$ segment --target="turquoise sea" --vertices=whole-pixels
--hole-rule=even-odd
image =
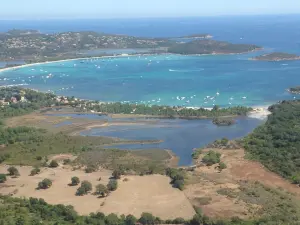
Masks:
[[[195,56],[165,55],[142,56],[81,60],[74,60],[66,62],[60,62],[27,67],[0,73],[0,85],[25,84],[29,87],[44,91],[52,91],[59,95],[65,95],[104,101],[125,101],[150,104],[177,105],[211,107],[215,104],[222,106],[245,105],[252,106],[272,104],[279,100],[296,98],[285,90],[289,87],[300,84],[300,61],[280,62],[261,62],[247,60],[254,54],[245,54],[243,55]]]
[[[174,37],[197,33],[210,33],[217,40],[229,41],[235,43],[245,43],[261,45],[265,49],[255,53],[236,55],[190,56],[168,55],[160,55],[97,59],[93,60],[76,60],[39,65],[0,73],[0,85],[24,84],[28,87],[44,91],[53,91],[59,95],[73,95],[81,98],[105,101],[125,101],[141,103],[194,106],[211,107],[215,104],[222,106],[244,105],[255,106],[269,105],[280,100],[298,98],[285,90],[291,86],[300,85],[300,61],[276,62],[261,62],[247,60],[251,57],[268,52],[281,51],[300,54],[300,15],[288,15],[286,16],[258,16],[191,18],[123,20],[89,20],[71,21],[67,20],[33,21],[0,21],[1,32],[12,28],[25,29],[36,29],[46,32],[92,30],[113,33],[153,37]],[[127,53],[125,49],[121,52]]]

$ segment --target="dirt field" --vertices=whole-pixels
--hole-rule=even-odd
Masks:
[[[245,154],[243,149],[235,150],[224,150],[212,149],[222,154],[221,159],[227,166],[227,168],[220,172],[215,165],[210,167],[204,166],[197,168],[194,172],[190,174],[189,184],[184,191],[187,197],[190,199],[191,203],[202,208],[203,212],[207,215],[213,217],[221,217],[223,218],[237,216],[241,218],[248,218],[254,216],[261,207],[260,205],[247,203],[238,198],[232,197],[233,198],[217,193],[221,190],[229,190],[233,192],[239,192],[240,184],[241,181],[257,181],[269,187],[283,189],[300,197],[300,188],[277,175],[265,169],[260,163],[251,161],[244,159]]]
[[[75,196],[75,192],[78,187],[67,186],[72,176],[78,176],[81,181],[86,180],[90,181],[94,186],[100,183],[107,185],[111,172],[105,170],[87,174],[79,170],[74,171],[66,168],[57,168],[53,169],[47,168],[43,168],[40,174],[33,176],[28,176],[33,167],[18,167],[21,176],[17,178],[8,178],[8,181],[0,186],[0,192],[3,194],[12,194],[17,197],[33,197],[42,198],[49,203],[54,204],[60,204],[73,205],[76,211],[81,214],[86,215],[92,212],[100,211],[106,214],[113,213],[120,214],[132,214],[139,217],[142,212],[149,212],[164,219],[177,218],[175,217],[191,218],[195,213],[193,207],[185,196],[184,193],[171,187],[169,178],[161,175],[141,176],[127,176],[128,181],[122,181],[124,177],[119,182],[118,189],[105,198],[99,198],[91,194],[84,196]],[[46,177],[52,180],[54,184],[47,190],[36,190],[37,184]],[[0,173],[6,173],[7,166],[0,166]],[[98,180],[99,176],[102,178],[100,182]]]

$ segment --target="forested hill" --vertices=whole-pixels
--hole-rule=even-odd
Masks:
[[[248,52],[260,49],[260,47],[255,45],[247,44],[234,44],[227,42],[212,40],[206,39],[203,39],[199,40],[195,40],[190,42],[184,43],[180,43],[175,44],[169,48],[168,52],[170,53],[181,54],[236,54]]]
[[[294,101],[284,101],[279,104],[273,105],[269,109],[272,113],[265,124],[255,129],[253,133],[247,136],[244,140],[245,148],[253,159],[258,160],[269,169],[277,173],[286,178],[290,179],[295,183],[300,184],[300,103],[299,99]]]

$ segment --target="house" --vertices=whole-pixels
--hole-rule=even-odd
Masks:
[[[16,97],[11,97],[11,102],[13,103],[17,103],[18,102]]]

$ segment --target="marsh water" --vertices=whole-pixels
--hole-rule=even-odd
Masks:
[[[243,137],[252,131],[258,126],[264,122],[264,120],[246,117],[240,117],[236,119],[236,123],[232,126],[225,126],[219,127],[213,124],[210,119],[193,120],[177,119],[126,118],[118,119],[113,119],[107,116],[101,116],[90,114],[60,114],[56,116],[66,116],[74,118],[87,118],[97,120],[108,120],[111,122],[127,122],[126,124],[116,123],[117,125],[91,129],[86,131],[82,131],[80,135],[89,136],[106,136],[132,140],[161,140],[164,142],[152,144],[132,144],[108,146],[107,148],[130,149],[167,149],[171,150],[180,158],[179,165],[190,165],[192,162],[191,154],[194,148],[202,147],[218,139],[225,137],[229,139],[235,139]]]

